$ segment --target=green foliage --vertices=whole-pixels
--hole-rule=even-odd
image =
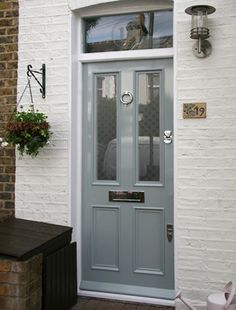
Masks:
[[[50,131],[50,126],[47,120],[47,116],[45,114],[29,110],[26,112],[15,112],[6,127],[6,132],[5,139],[8,143],[12,143],[13,145],[17,145],[17,149],[18,149],[21,155],[26,154],[30,155],[33,157],[37,156],[39,150],[45,146],[49,140],[52,133]]]

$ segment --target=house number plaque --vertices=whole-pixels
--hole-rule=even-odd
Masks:
[[[206,118],[206,103],[186,103],[184,104],[183,105],[183,118],[186,119],[191,119]]]

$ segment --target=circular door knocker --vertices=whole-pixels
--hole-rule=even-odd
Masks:
[[[127,91],[125,91],[122,95],[120,99],[121,103],[127,106],[133,102],[133,96],[131,92]],[[125,99],[126,97],[126,101]]]

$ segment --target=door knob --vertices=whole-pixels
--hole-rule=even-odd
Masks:
[[[164,143],[167,144],[171,144],[173,139],[172,133],[173,132],[169,130],[165,130],[164,133]]]

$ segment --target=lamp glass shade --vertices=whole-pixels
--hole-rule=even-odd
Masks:
[[[207,14],[206,10],[202,11],[204,10],[200,10],[195,13],[197,14],[193,14],[192,17],[192,29],[195,28],[200,28],[204,27],[207,28]]]
[[[194,39],[199,39],[199,38],[203,39],[207,39],[209,36],[209,30],[207,24],[207,17],[208,13],[206,8],[202,7],[196,7],[192,12],[192,19],[191,34],[191,38]]]

